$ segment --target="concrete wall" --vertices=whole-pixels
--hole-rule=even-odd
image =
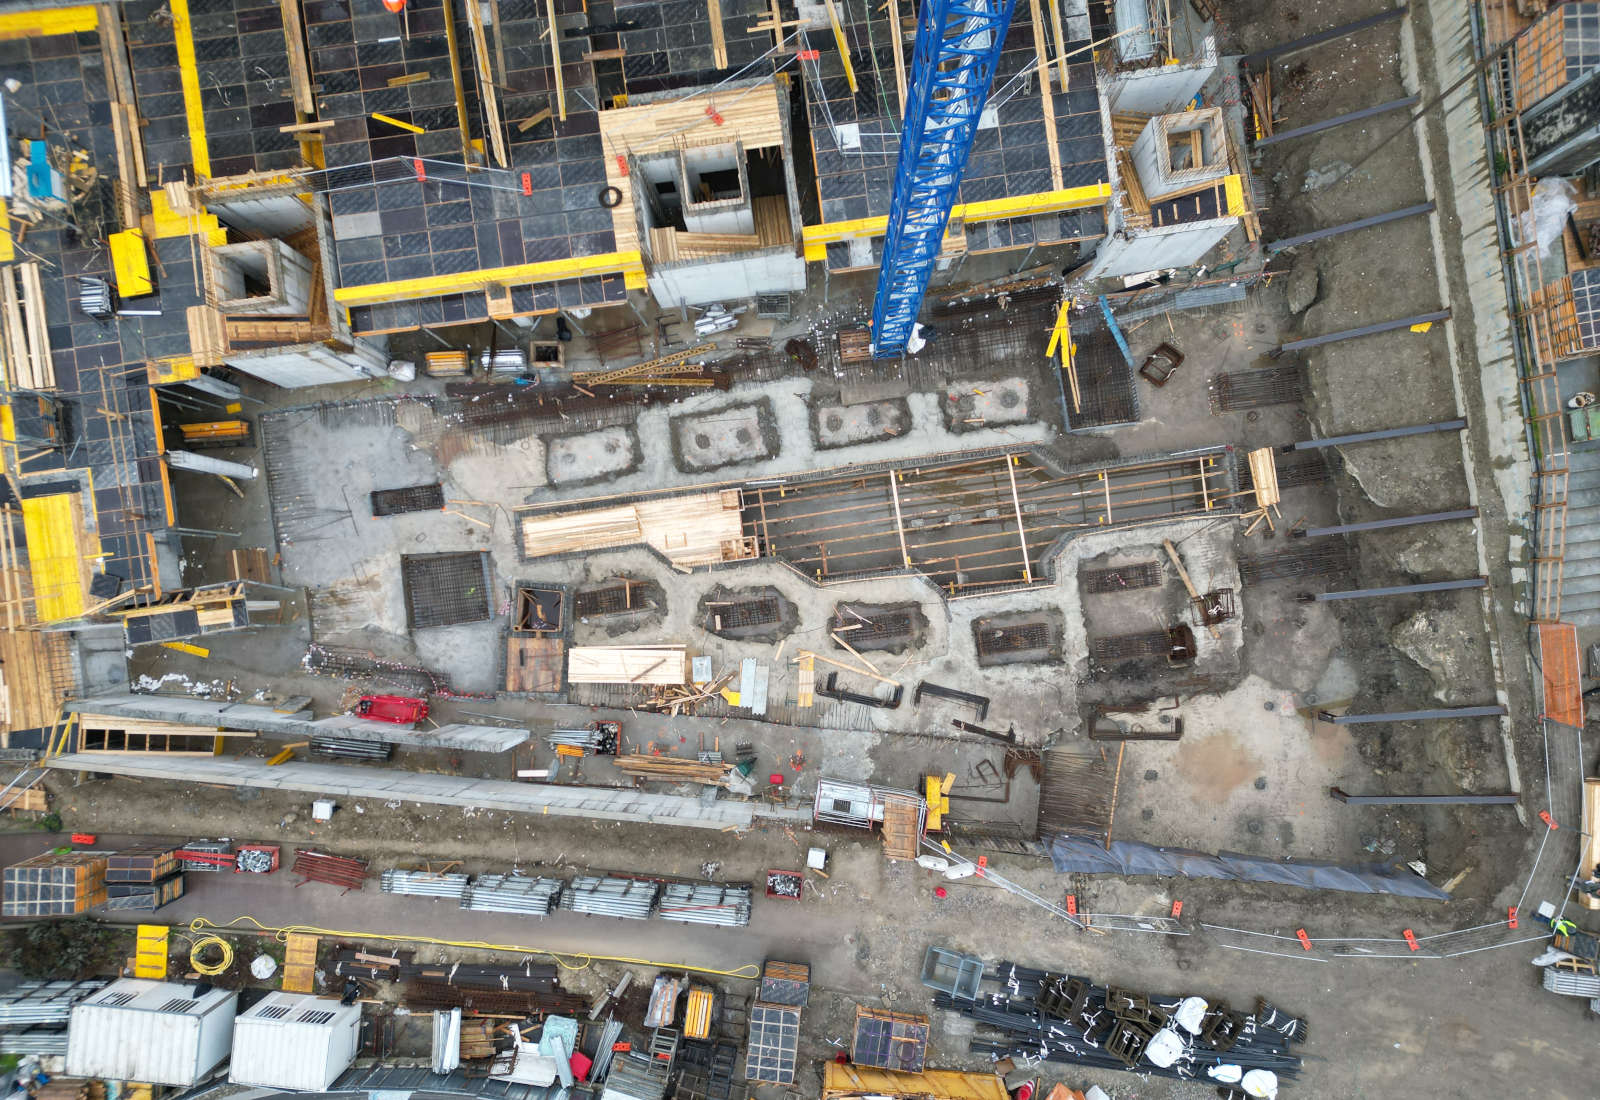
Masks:
[[[658,267],[649,275],[649,288],[659,304],[666,308],[748,298],[755,294],[805,290],[805,261],[784,246],[725,260]]]
[[[309,344],[245,352],[230,352],[225,359],[227,365],[284,388],[293,388],[362,380],[383,375],[388,364],[381,349],[359,338],[349,351],[340,351],[322,344]]]
[[[1086,278],[1116,277],[1150,270],[1193,266],[1238,224],[1238,218],[1229,217],[1138,231],[1125,238],[1109,236],[1102,242]]]
[[[313,276],[312,262],[278,239],[213,246],[209,253],[212,289],[220,309],[226,314],[277,315],[304,315],[308,313]],[[255,281],[269,284],[269,292],[252,294],[244,284],[246,272]]]
[[[754,234],[753,211],[748,205],[729,206],[718,203],[684,207],[684,220],[686,231],[696,233]]]
[[[307,204],[292,194],[281,194],[268,197],[247,197],[210,200],[207,208],[227,225],[267,237],[282,239],[313,225],[313,214]]]
[[[1105,91],[1113,112],[1121,114],[1160,114],[1179,110],[1194,97],[1215,73],[1219,64],[1215,38],[1207,36],[1201,56],[1193,64],[1157,67],[1117,74]]]

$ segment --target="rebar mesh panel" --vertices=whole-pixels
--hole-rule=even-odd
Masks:
[[[1085,594],[1099,594],[1120,592],[1126,590],[1153,587],[1162,584],[1162,574],[1159,562],[1134,563],[1111,569],[1081,571],[1079,577],[1081,591]]]
[[[763,597],[754,599],[732,602],[712,608],[707,616],[708,630],[749,628],[762,626],[780,621],[780,608],[776,598]]]
[[[1171,646],[1166,631],[1153,631],[1112,636],[1091,639],[1090,648],[1092,658],[1102,661],[1120,660],[1148,656],[1162,656],[1167,654]]]
[[[580,617],[599,616],[622,613],[639,609],[630,606],[630,590],[628,586],[615,586],[579,592],[574,595],[574,613]]]
[[[1254,558],[1239,558],[1241,583],[1246,585],[1268,581],[1330,575],[1349,571],[1351,564],[1349,551],[1341,541],[1318,541],[1307,543],[1285,552]]]
[[[1330,475],[1340,470],[1342,461],[1337,453],[1323,450],[1294,453],[1286,456],[1278,456],[1276,461],[1278,488],[1283,489],[1317,485],[1324,483]],[[1253,481],[1249,478],[1248,464],[1241,464],[1242,488],[1254,490]]]
[[[1047,622],[1020,624],[1002,627],[981,627],[977,632],[976,650],[980,657],[1006,654],[1047,648],[1053,643],[1053,631]]]
[[[1110,795],[1113,778],[1110,764],[1098,754],[1088,755],[1059,750],[1043,752],[1044,777],[1040,785],[1037,820],[1037,830],[1040,837],[1068,833],[1103,836],[1110,812]]]
[[[913,628],[912,612],[907,611],[878,611],[862,617],[866,622],[848,615],[846,624],[854,629],[843,630],[837,627],[841,637],[853,647],[859,649],[877,646],[887,642],[898,642],[910,636]]]
[[[787,1085],[795,1080],[800,1012],[798,1008],[757,1003],[751,1007],[749,1014],[749,1041],[746,1053],[746,1079]]]
[[[1307,382],[1304,365],[1299,363],[1238,372],[1223,372],[1212,379],[1209,388],[1209,400],[1213,413],[1253,409],[1279,404],[1299,403],[1305,398]]]
[[[1133,370],[1123,357],[1110,332],[1102,327],[1086,332],[1079,337],[1074,360],[1080,398],[1080,409],[1073,411],[1069,395],[1067,403],[1068,426],[1073,430],[1134,422],[1139,419],[1138,403],[1133,383]]]
[[[484,552],[401,556],[402,578],[409,626],[412,630],[487,620],[493,613],[488,558]]]
[[[441,483],[384,490],[374,490],[370,494],[373,517],[382,517],[415,512],[442,510],[446,504]]]

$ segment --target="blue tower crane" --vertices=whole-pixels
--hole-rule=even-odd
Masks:
[[[888,219],[873,315],[873,356],[884,359],[901,355],[910,337],[938,254],[1017,0],[923,0],[920,11],[890,213]]]

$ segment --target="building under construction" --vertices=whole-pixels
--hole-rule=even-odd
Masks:
[[[980,981],[1076,1030],[1047,1054],[1096,1072],[1142,1071],[1170,1040],[1195,1057],[1298,1072],[1303,1019],[1215,1004],[1182,1036],[1174,1003],[1068,977],[1045,932],[1151,933],[1292,958],[1466,953],[1518,942],[1501,887],[1517,879],[1522,909],[1558,899],[1600,798],[1581,782],[1591,583],[1587,446],[1600,438],[1587,273],[1596,269],[1596,4],[1563,3],[1536,21],[1492,0],[1470,28],[1427,3],[1327,18],[1227,0],[161,0],[60,4],[0,0],[0,468],[0,755],[18,765],[0,811],[142,841],[123,852],[20,853],[16,912],[214,913],[228,881],[259,884],[268,920],[281,864],[361,913],[360,888],[459,901],[476,947],[530,938],[504,919],[550,920],[550,944],[603,959],[606,937],[578,918],[662,919],[685,964],[569,996],[532,969],[467,994],[415,944],[332,956],[288,932],[295,997],[342,991],[310,977],[402,982],[433,1032],[350,1017],[377,1069],[339,1070],[338,1087],[388,1093],[433,1086],[385,1060],[404,1046],[459,1093],[545,1100],[590,1056],[604,1097],[726,1099],[735,1080],[794,1086],[849,1033],[853,1062],[827,1066],[823,1094],[997,1096],[1028,1068],[1018,1011],[975,999]],[[809,964],[743,957],[753,907],[778,937],[840,930]],[[939,919],[938,899],[977,939],[911,960],[904,929]],[[912,285],[917,326],[904,354],[885,354],[886,302]],[[846,1007],[836,991],[865,978],[928,1003]],[[1292,905],[1310,889],[1336,899],[1324,929]],[[165,870],[134,882],[105,878],[135,856]],[[1474,32],[1484,65],[1434,53]],[[726,958],[698,940],[697,923],[728,933]],[[1009,946],[977,940],[1003,925],[1039,958]],[[1541,843],[1523,827],[1572,822]]]

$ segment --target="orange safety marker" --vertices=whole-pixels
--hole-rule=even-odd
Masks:
[[[1301,928],[1296,931],[1296,935],[1300,942],[1304,950],[1308,952],[1312,950],[1312,943],[1304,928]]]
[[[70,837],[71,842],[75,844],[80,844],[91,845],[97,842],[97,834],[81,833],[73,833]]]
[[[1558,829],[1559,825],[1555,822],[1548,811],[1540,811],[1538,817],[1547,825],[1549,829],[1554,830]]]
[[[716,125],[720,126],[724,124],[724,119],[714,106],[706,106],[705,113]]]
[[[614,1042],[611,1049],[615,1053],[626,1053],[631,1051],[631,1042]]]
[[[1518,926],[1518,906],[1510,906],[1508,909],[1508,924],[1509,928],[1515,930]]]
[[[531,173],[524,171],[521,175],[521,192],[524,197],[531,196],[532,192],[531,181]]]
[[[623,176],[629,175],[627,160],[624,155],[618,154],[615,158],[619,172]]]
[[[1403,935],[1408,945],[1409,949],[1413,952],[1420,950],[1420,946],[1411,928],[1407,928],[1403,930]]]
[[[820,57],[820,51],[816,49],[803,49],[797,52],[797,58],[801,60],[817,61]]]
[[[421,157],[413,159],[413,166],[416,177],[419,182],[425,182],[427,177],[424,162]]]
[[[1180,900],[1174,900],[1171,909],[1171,918],[1180,918],[1183,908],[1183,902]]]
[[[1076,898],[1074,894],[1066,894],[1066,907],[1069,915],[1075,917],[1078,915]]]

